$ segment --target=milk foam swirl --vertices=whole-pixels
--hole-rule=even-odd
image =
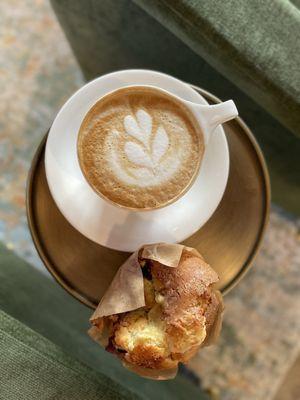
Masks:
[[[104,97],[95,104],[85,117],[80,129],[78,140],[78,155],[81,168],[87,180],[96,192],[113,202],[126,207],[146,209],[160,207],[174,200],[184,192],[193,179],[199,167],[202,158],[204,147],[202,133],[193,114],[177,100],[155,89],[147,87],[133,87],[120,89]]]
[[[123,134],[113,129],[107,138],[107,148],[106,157],[117,177],[125,183],[129,184],[134,184],[140,187],[145,187],[160,184],[175,174],[180,164],[180,154],[178,154],[178,158],[168,157],[168,153],[170,141],[165,128],[161,125],[154,131],[152,131],[152,118],[146,111],[139,109],[134,116],[128,114],[123,121],[125,133],[128,135],[128,140],[125,141],[123,150],[130,164],[125,166],[119,161],[124,155],[118,153],[118,143]]]

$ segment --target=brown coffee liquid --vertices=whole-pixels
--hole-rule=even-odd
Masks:
[[[86,178],[95,191],[109,200],[122,206],[140,209],[149,209],[164,206],[178,198],[190,185],[198,170],[204,151],[203,135],[195,117],[187,107],[175,98],[150,87],[138,87],[123,88],[107,95],[98,101],[86,115],[80,129],[78,141],[78,153],[80,165]]]

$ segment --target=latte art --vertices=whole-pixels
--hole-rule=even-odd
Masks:
[[[136,185],[140,187],[145,187],[162,183],[171,177],[176,171],[180,164],[180,159],[172,157],[171,151],[168,151],[170,142],[169,137],[162,124],[157,127],[156,131],[152,132],[152,117],[145,111],[140,108],[134,116],[128,114],[124,119],[124,131],[126,135],[124,142],[124,149],[120,149],[118,145],[119,140],[123,142],[122,138],[123,134],[115,130],[106,138],[107,146],[107,150],[106,157],[112,168],[122,182],[132,185]],[[115,145],[111,146],[112,142]]]
[[[172,97],[152,88],[138,87],[132,87],[119,90],[102,98],[89,112],[85,118],[80,129],[78,144],[78,152],[81,168],[88,181],[95,190],[109,200],[123,206],[143,209],[160,207],[176,199],[189,185],[197,171],[201,160],[204,148],[202,134],[194,117],[187,108]]]
[[[141,109],[136,112],[136,120],[133,116],[129,115],[124,118],[124,125],[126,133],[139,141],[140,143],[129,141],[125,143],[125,152],[129,160],[136,164],[151,169],[154,173],[154,168],[158,166],[161,159],[168,149],[169,143],[169,138],[164,128],[161,124],[155,132],[151,147],[150,141],[152,134],[152,117],[146,112]]]

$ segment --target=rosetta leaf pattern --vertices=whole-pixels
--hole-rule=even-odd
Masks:
[[[169,144],[169,139],[167,134],[163,126],[159,126],[157,130],[156,134],[153,140],[152,149],[152,158],[154,163],[157,165],[166,152],[168,148]]]
[[[161,125],[158,126],[155,133],[152,132],[152,117],[146,111],[139,109],[135,115],[136,116],[128,115],[124,118],[124,128],[127,135],[135,139],[137,141],[126,141],[124,147],[125,153],[129,161],[139,167],[147,168],[153,171],[157,168],[160,162],[168,150],[169,146],[169,138],[165,128]]]
[[[148,154],[147,153],[143,148],[143,147],[136,143],[135,142],[127,141],[125,144],[125,151],[126,155],[130,162],[131,162],[139,166],[150,168],[152,168],[152,161]]]

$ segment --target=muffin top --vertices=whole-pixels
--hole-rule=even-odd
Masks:
[[[106,333],[107,341],[106,350],[115,354],[129,365],[143,368],[160,370],[176,368],[179,362],[186,362],[193,356],[200,346],[204,345],[215,322],[218,313],[222,304],[219,293],[212,288],[212,284],[218,281],[218,277],[215,271],[201,258],[190,251],[184,249],[177,268],[167,267],[159,262],[141,258],[141,252],[138,260],[142,270],[144,284],[145,306],[136,310],[101,318],[96,322],[96,326]]]

